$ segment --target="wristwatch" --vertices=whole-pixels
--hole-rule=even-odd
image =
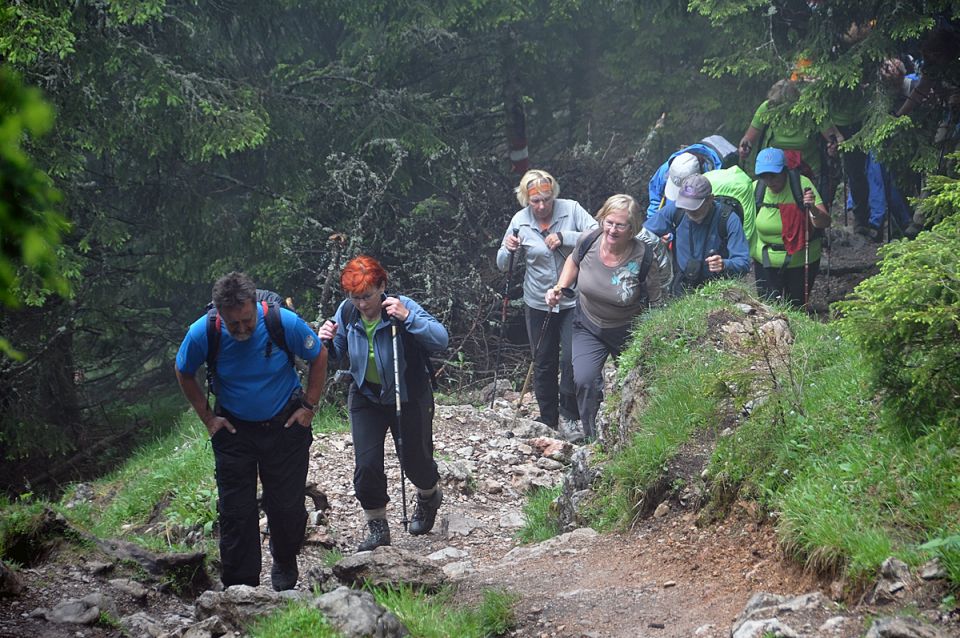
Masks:
[[[312,404],[305,398],[301,396],[300,401],[301,407],[315,413],[316,411],[316,405]]]

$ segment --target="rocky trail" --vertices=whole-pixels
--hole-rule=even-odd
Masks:
[[[490,588],[515,594],[516,625],[506,636],[551,637],[709,637],[815,636],[960,637],[960,618],[938,610],[945,582],[934,564],[915,574],[896,561],[887,561],[875,584],[860,592],[845,591],[844,582],[812,574],[785,558],[774,534],[774,524],[747,503],[735,503],[721,522],[699,523],[700,499],[667,492],[628,530],[602,535],[570,523],[560,536],[531,546],[518,543],[517,531],[524,523],[523,507],[531,489],[564,485],[568,496],[582,486],[594,447],[571,445],[534,420],[535,403],[527,394],[516,412],[517,393],[503,392],[493,410],[466,405],[438,405],[433,429],[444,499],[434,531],[424,536],[412,537],[401,526],[399,467],[388,445],[387,463],[391,501],[388,512],[394,546],[405,556],[425,557],[434,578],[453,585],[455,602],[474,603]],[[205,608],[216,592],[179,598],[143,570],[94,551],[61,543],[45,557],[15,574],[19,584],[0,599],[0,638],[27,636],[80,637],[130,636],[217,637],[232,628]],[[339,582],[324,565],[331,547],[350,559],[367,530],[352,491],[353,451],[349,433],[316,434],[308,478],[327,499],[307,502],[311,513],[297,594],[307,596],[312,585],[329,591]],[[698,478],[714,443],[709,432],[691,444],[671,472]],[[70,600],[79,615],[107,611],[112,622],[65,623],[57,613]],[[727,313],[710,326],[719,340],[725,325],[745,319]],[[848,267],[862,279],[869,271],[865,258]],[[261,587],[258,594],[278,606],[285,598]],[[262,582],[269,583],[270,557],[265,544]],[[407,485],[408,513],[412,515],[415,489]],[[853,286],[834,282],[831,298]]]

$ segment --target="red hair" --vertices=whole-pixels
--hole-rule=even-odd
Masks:
[[[361,255],[349,261],[341,274],[340,282],[343,289],[347,294],[359,294],[372,287],[377,287],[387,282],[387,273],[376,259],[365,255]]]

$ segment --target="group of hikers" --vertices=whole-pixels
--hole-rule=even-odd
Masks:
[[[796,79],[776,83],[736,146],[716,134],[674,152],[651,176],[646,211],[630,194],[613,194],[592,217],[577,201],[561,198],[558,181],[545,170],[527,170],[515,190],[520,208],[507,224],[495,261],[509,283],[516,260],[524,265],[523,310],[533,361],[533,387],[541,422],[571,442],[597,438],[597,414],[603,395],[602,366],[625,349],[633,320],[644,310],[719,277],[741,276],[753,269],[759,295],[805,307],[819,271],[824,229],[831,225],[830,202],[835,189],[812,140],[819,134],[828,157],[836,157],[839,143],[857,130],[856,114],[839,114],[833,125],[812,133],[783,124],[771,125],[765,112],[796,97]],[[260,506],[266,512],[272,561],[271,584],[277,591],[295,588],[299,575],[297,560],[304,538],[307,516],[304,502],[312,423],[325,388],[329,359],[349,361],[348,409],[355,457],[353,485],[369,531],[358,552],[391,544],[384,448],[389,430],[400,460],[401,484],[408,475],[416,490],[416,509],[406,521],[406,493],[403,487],[403,525],[414,536],[431,532],[443,499],[433,448],[433,378],[429,355],[447,349],[448,330],[410,297],[387,294],[388,275],[376,258],[363,255],[349,260],[339,280],[345,296],[334,316],[316,329],[260,290],[246,274],[234,271],[215,281],[209,311],[190,326],[177,354],[175,372],[182,391],[208,431],[215,461],[220,533],[221,578],[223,585],[259,585],[261,568]],[[854,210],[854,231],[876,240],[876,222],[870,215],[869,158],[846,150],[841,154],[852,196],[843,205]],[[309,362],[306,383],[301,383],[294,358]],[[207,367],[207,393],[195,376],[203,364]],[[901,110],[912,109],[910,95]],[[263,500],[257,501],[258,477]],[[741,166],[751,167],[754,179]]]

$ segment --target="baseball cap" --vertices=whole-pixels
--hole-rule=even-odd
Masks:
[[[696,156],[688,152],[684,152],[676,156],[670,164],[667,177],[664,194],[667,199],[675,201],[684,179],[691,175],[700,173],[700,167],[699,162]]]
[[[759,152],[756,159],[755,174],[759,176],[764,173],[780,173],[785,169],[786,163],[784,151],[777,148],[768,147]]]
[[[706,198],[712,194],[712,186],[709,180],[701,174],[691,175],[684,179],[675,202],[677,207],[687,210],[696,210],[702,205]]]

